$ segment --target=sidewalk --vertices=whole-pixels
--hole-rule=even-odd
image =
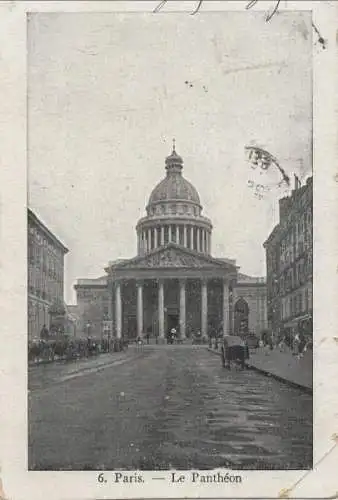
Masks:
[[[250,350],[250,357],[247,362],[247,366],[282,381],[299,387],[309,392],[312,392],[313,385],[312,376],[312,351],[310,350],[305,353],[303,357],[299,359],[290,352],[291,351],[282,352],[277,348],[271,351],[266,348],[259,348],[255,350]],[[215,353],[220,354],[220,350],[208,349]]]
[[[34,390],[48,387],[53,384],[63,382],[88,374],[97,372],[112,366],[128,362],[129,359],[137,357],[135,350],[131,350],[131,352],[123,352],[102,354],[96,357],[85,358],[68,362],[35,365],[34,367],[29,367],[28,374],[28,386],[29,390]]]

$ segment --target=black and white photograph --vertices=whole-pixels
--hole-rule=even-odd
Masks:
[[[313,467],[313,110],[312,54],[315,34],[310,11],[276,12],[269,21],[253,9],[224,13],[167,14],[164,7],[156,13],[29,13],[27,17],[28,178],[27,237],[28,469],[32,471],[150,471],[191,470],[195,482],[222,482],[222,470],[307,470]]]

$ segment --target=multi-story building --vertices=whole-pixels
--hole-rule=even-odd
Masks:
[[[273,230],[264,244],[266,252],[267,274],[268,324],[270,331],[275,335],[288,334],[292,336],[297,332],[302,332],[308,336],[312,335],[312,316],[313,306],[312,302],[313,264],[313,224],[312,220],[313,212],[313,181],[311,176],[302,187],[298,183],[290,196],[279,199],[279,223]]]
[[[79,279],[76,286],[78,313],[81,318],[81,330],[88,335],[114,335],[118,337],[135,337],[146,333],[163,339],[174,326],[183,338],[188,337],[199,331],[205,337],[211,332],[221,334],[255,332],[258,336],[266,326],[266,280],[249,277],[238,273],[238,267],[234,259],[213,257],[211,252],[212,222],[204,215],[199,195],[194,186],[183,177],[183,160],[174,149],[165,161],[166,175],[152,191],[146,209],[146,215],[136,223],[137,243],[137,256],[131,259],[122,259],[111,262],[105,267],[106,274],[96,279]]]
[[[50,326],[50,307],[63,307],[64,301],[64,257],[68,250],[60,241],[41,221],[29,208],[28,210],[28,339],[39,336],[44,324],[48,329]]]

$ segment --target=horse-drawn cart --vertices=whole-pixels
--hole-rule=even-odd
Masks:
[[[221,348],[221,352],[222,366],[230,369],[233,364],[240,365],[243,370],[245,367],[245,360],[249,359],[249,349],[247,345],[240,336],[225,336]]]

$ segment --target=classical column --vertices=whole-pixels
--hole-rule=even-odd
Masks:
[[[182,339],[185,338],[186,334],[186,284],[185,280],[180,280],[179,285],[180,283],[180,335]]]
[[[109,321],[111,321],[113,316],[113,300],[112,285],[109,281],[108,284],[108,317]]]
[[[119,340],[122,336],[122,311],[121,290],[121,284],[120,282],[116,282],[115,297],[115,301],[116,313],[115,311],[116,319],[116,336]]]
[[[183,244],[186,249],[187,247],[187,228],[186,224],[184,224],[183,229]]]
[[[207,282],[206,280],[202,280],[201,285],[201,332],[202,336],[206,336],[208,332],[207,331],[207,318],[208,314],[207,293]]]
[[[149,228],[148,231],[148,252],[152,249],[152,245],[151,242],[152,244],[151,235],[151,228]]]
[[[234,286],[232,288],[232,293],[231,310],[231,314],[230,318],[229,318],[231,322],[230,325],[230,334],[234,335],[236,334],[235,329],[235,304],[237,299],[236,296],[236,290]]]
[[[190,229],[190,248],[193,249],[194,249],[194,226],[191,226]]]
[[[147,244],[147,236],[146,231],[143,231],[143,249],[144,253],[147,253],[148,249]]]
[[[224,278],[223,283],[223,335],[226,336],[230,334],[229,327],[229,304],[230,306],[229,299],[229,284]]]
[[[156,226],[154,229],[154,248],[156,249],[158,246],[158,229]]]
[[[162,280],[158,280],[158,312],[159,332],[159,337],[163,340],[165,335],[164,328],[164,284]]]
[[[164,246],[164,226],[161,226],[161,230],[160,243],[161,246]]]
[[[180,236],[180,227],[177,223],[176,226],[176,244],[180,244],[179,238]]]
[[[172,242],[172,226],[173,225],[169,224],[168,229],[168,241],[169,243]]]
[[[140,280],[136,283],[137,289],[137,335],[138,337],[142,337],[143,333],[143,284]]]
[[[113,332],[113,284],[110,280],[108,283],[108,310],[109,330],[108,337],[109,343],[108,348],[110,351],[110,339],[112,338]]]
[[[204,228],[202,231],[202,252],[205,253],[206,253],[206,232]]]
[[[196,233],[197,250],[199,253],[200,251],[200,228],[197,228]]]
[[[208,230],[207,237],[207,242],[208,252],[210,255],[211,251],[211,234]]]

